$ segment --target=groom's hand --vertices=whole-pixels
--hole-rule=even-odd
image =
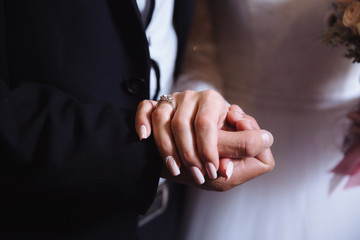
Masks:
[[[274,168],[275,162],[272,154],[270,148],[267,148],[259,153],[256,152],[256,146],[254,149],[254,144],[262,141],[256,137],[257,133],[260,129],[260,133],[262,136],[263,144],[270,147],[273,143],[273,139],[272,135],[268,135],[262,130],[261,130],[255,119],[245,113],[236,105],[232,105],[228,113],[227,118],[228,123],[236,128],[237,132],[233,133],[222,134],[218,137],[224,140],[219,139],[219,144],[224,143],[224,146],[219,145],[219,154],[224,157],[230,151],[224,151],[223,149],[228,147],[227,140],[232,138],[227,136],[228,134],[243,133],[246,135],[239,136],[239,144],[245,147],[239,147],[238,149],[243,151],[243,158],[235,159],[234,155],[228,156],[232,158],[222,158],[220,161],[219,174],[225,176],[214,181],[210,180],[206,182],[204,188],[209,190],[226,191],[243,183],[268,172]],[[227,178],[226,173],[226,167],[228,164],[233,165],[233,173],[230,179]],[[241,144],[244,140],[246,143]]]

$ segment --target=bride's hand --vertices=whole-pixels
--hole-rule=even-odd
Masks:
[[[220,175],[225,176],[229,171],[230,166],[228,166],[229,160],[225,159],[224,164],[219,164],[219,156],[234,157],[249,156],[244,154],[251,154],[255,156],[272,145],[272,137],[268,132],[255,129],[242,132],[232,133],[221,130],[229,127],[226,123],[226,117],[229,110],[223,98],[217,93],[213,91],[196,92],[190,91],[186,91],[185,93],[173,93],[175,112],[170,104],[162,103],[157,106],[155,101],[145,100],[139,104],[136,120],[136,128],[140,138],[147,138],[150,134],[152,129],[157,147],[166,165],[174,176],[179,175],[180,171],[181,161],[185,164],[185,169],[189,169],[196,182],[199,184],[205,183],[204,175],[206,170],[210,179],[216,179],[218,169]]]
[[[140,135],[149,136],[151,130],[153,134],[159,152],[165,163],[173,175],[181,174],[179,170],[182,162],[191,172],[195,180],[201,185],[204,181],[204,176],[206,171],[211,179],[217,178],[217,172],[219,165],[219,160],[217,146],[217,139],[218,131],[222,126],[225,120],[228,109],[224,100],[217,92],[209,90],[201,92],[189,91],[174,93],[172,94],[174,110],[170,103],[162,102],[158,104],[154,101],[146,100],[140,103],[138,109],[136,119],[136,128]],[[151,113],[151,122],[148,120]]]

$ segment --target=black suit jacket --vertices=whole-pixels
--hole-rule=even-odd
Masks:
[[[149,86],[150,58],[144,28],[134,0],[0,0],[0,185],[1,197],[0,216],[2,228],[0,235],[20,239],[24,236],[44,236],[48,235],[79,239],[130,239],[135,236],[137,215],[146,211],[153,199],[157,186],[161,164],[152,139],[139,142],[134,129],[134,117],[137,105],[143,99],[148,98]],[[175,15],[185,20],[175,22],[180,37],[180,48],[184,45],[192,2],[181,0],[176,3]]]

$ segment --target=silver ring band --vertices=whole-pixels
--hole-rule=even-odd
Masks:
[[[160,97],[160,98],[157,103],[156,107],[157,107],[163,102],[169,103],[172,107],[175,112],[175,110],[174,99],[170,96],[172,95],[166,94],[161,96]]]

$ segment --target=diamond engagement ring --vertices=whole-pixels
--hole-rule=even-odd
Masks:
[[[175,112],[175,109],[174,100],[171,96],[171,95],[166,94],[161,96],[160,97],[160,98],[157,103],[156,107],[157,107],[163,102],[169,103],[172,107]]]

